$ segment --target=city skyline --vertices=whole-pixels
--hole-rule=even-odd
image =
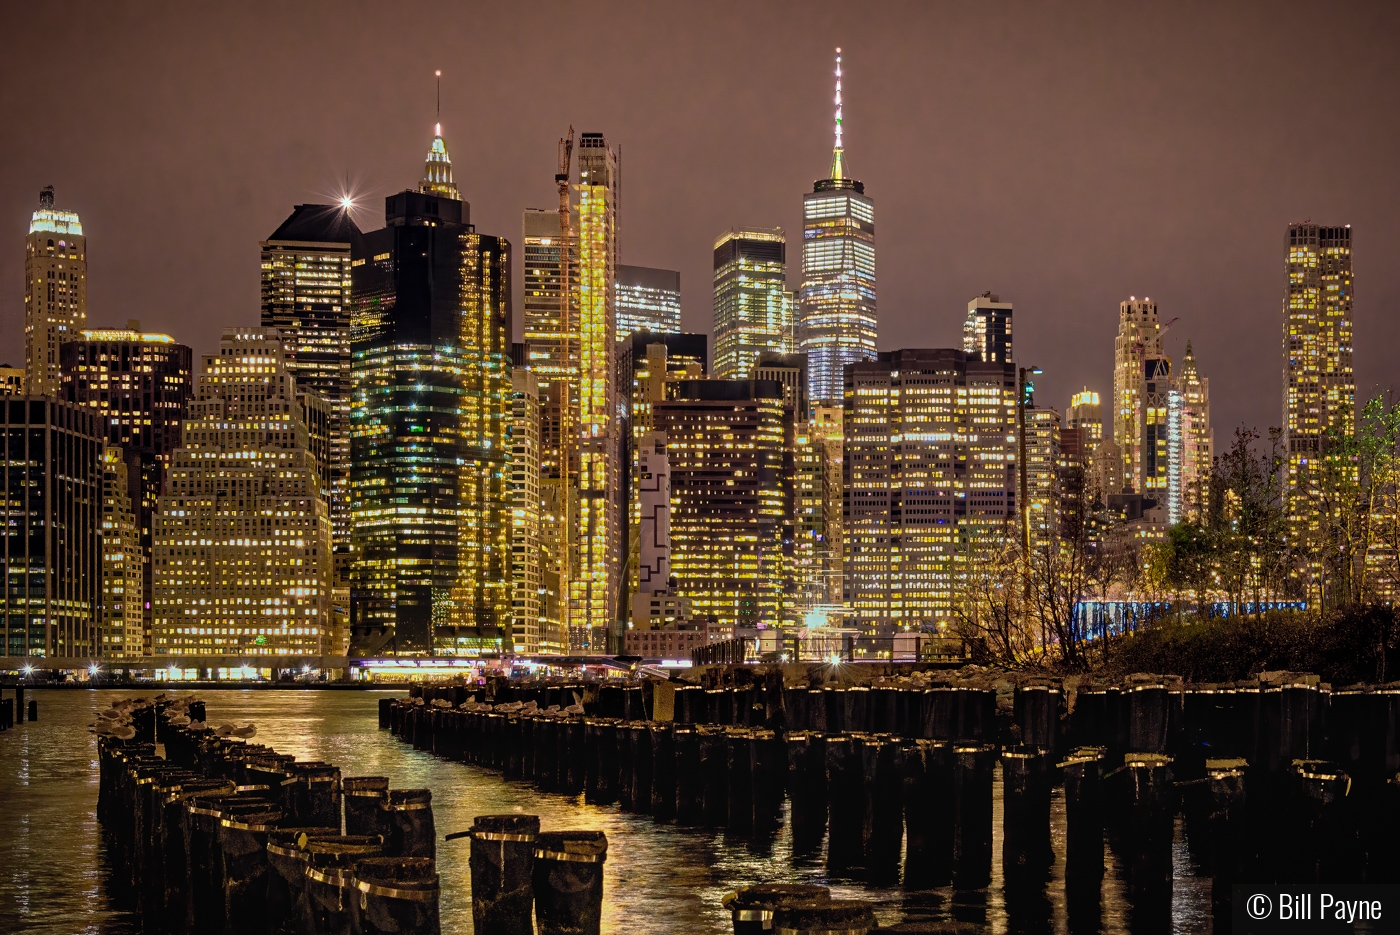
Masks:
[[[572,88],[538,108],[542,77],[513,66],[500,74],[509,116],[467,92],[476,76],[501,63],[489,49],[470,67],[455,65],[443,47],[443,126],[459,153],[455,173],[483,227],[514,239],[523,207],[550,204],[554,145],[569,121],[603,128],[624,147],[619,262],[680,270],[685,286],[683,329],[709,331],[708,249],[716,232],[739,222],[800,229],[798,194],[824,173],[830,152],[830,54],[844,48],[847,148],[880,207],[880,348],[956,346],[967,297],[990,289],[1025,309],[1017,342],[1045,368],[1039,398],[1059,407],[1081,386],[1108,393],[1105,324],[1126,295],[1150,295],[1183,319],[1168,339],[1166,353],[1178,360],[1187,338],[1217,385],[1214,423],[1224,438],[1241,422],[1263,429],[1278,422],[1279,375],[1274,348],[1256,336],[1278,332],[1280,258],[1265,246],[1291,221],[1345,219],[1359,231],[1357,330],[1371,336],[1355,353],[1359,397],[1396,382],[1382,351],[1398,327],[1384,311],[1400,299],[1400,279],[1384,262],[1400,235],[1381,209],[1396,187],[1378,168],[1396,148],[1396,130],[1379,117],[1395,102],[1394,66],[1319,55],[1344,80],[1369,82],[1370,92],[1333,101],[1309,90],[1290,96],[1279,79],[1302,41],[1281,24],[1259,32],[1258,16],[1221,10],[1194,19],[1163,13],[1145,33],[1129,15],[1108,14],[1095,26],[1069,16],[1075,37],[1060,54],[1032,38],[1061,28],[1030,13],[1013,23],[993,13],[954,15],[932,51],[989,26],[1015,65],[1002,78],[948,79],[951,53],[913,61],[893,24],[920,35],[919,18],[874,11],[856,36],[800,23],[793,46],[755,61],[783,108],[732,111],[719,104],[730,81],[719,62],[753,52],[753,38],[707,39],[714,25],[702,16],[692,36],[672,62],[641,54],[636,37],[653,19],[643,16],[608,44],[608,78],[651,68],[660,87],[679,94],[672,114],[639,123],[654,92],[623,94],[605,105]],[[150,141],[130,152],[116,147],[128,122],[91,109],[111,92],[91,78],[108,60],[79,35],[73,80],[85,80],[85,97],[41,92],[78,143],[57,148],[27,139],[6,158],[5,217],[27,216],[38,188],[52,183],[92,240],[88,327],[108,327],[135,316],[204,353],[226,324],[256,324],[258,283],[247,276],[247,256],[294,204],[331,200],[347,174],[365,192],[357,221],[373,226],[377,200],[422,161],[422,136],[434,121],[433,62],[365,69],[374,93],[359,94],[366,80],[336,68],[325,114],[305,112],[272,121],[289,140],[277,143],[264,132],[228,133],[257,99],[255,84],[226,71],[218,87],[177,91],[127,108],[151,126]],[[1286,159],[1286,126],[1293,110],[1326,107],[1359,128],[1344,172],[1325,178]],[[206,244],[173,244],[179,273],[153,302],[140,285],[156,272],[134,246],[212,204],[223,219]],[[0,306],[0,334],[18,359],[21,275],[15,255],[0,256],[0,282],[10,282]],[[1109,48],[1135,41],[1138,63],[1108,89]],[[719,161],[679,156],[721,129],[727,156]],[[1325,24],[1366,44],[1385,24],[1359,31],[1355,12]],[[997,135],[972,158],[947,141],[990,130]],[[487,15],[481,35],[534,28],[546,17],[508,26]],[[193,33],[199,22],[174,16],[161,34]],[[1182,65],[1170,57],[1188,34],[1200,41]],[[231,14],[224,24],[236,45],[248,26]],[[209,181],[182,187],[186,163]],[[783,9],[759,11],[763,23],[786,21]],[[214,140],[252,169],[206,149]],[[1244,55],[1210,57],[1233,41]],[[305,61],[326,64],[313,44]]]

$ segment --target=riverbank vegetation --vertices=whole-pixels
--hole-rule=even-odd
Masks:
[[[1290,462],[1281,432],[1238,429],[1199,490],[1188,492],[1183,519],[1169,528],[1113,511],[1090,471],[1061,470],[1054,506],[1054,537],[1038,536],[1023,550],[1016,535],[1002,537],[1003,548],[968,548],[947,629],[970,645],[975,663],[1066,672],[1150,671],[1208,681],[1241,679],[1264,669],[1308,670],[1335,682],[1400,680],[1391,669],[1400,586],[1400,403],[1375,398],[1364,406],[1351,433],[1326,439],[1306,470]]]

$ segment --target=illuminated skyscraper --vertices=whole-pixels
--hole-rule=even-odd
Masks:
[[[102,594],[100,613],[101,655],[107,659],[140,657],[144,653],[147,633],[144,618],[144,570],[148,565],[141,547],[141,531],[129,492],[128,467],[121,447],[105,446],[103,457],[102,514]]]
[[[225,329],[218,353],[204,356],[181,445],[175,452],[154,524],[153,652],[158,655],[322,655],[331,639],[330,597],[332,570],[330,518],[295,397],[295,385],[275,329]]]
[[[340,205],[297,205],[291,215],[261,245],[261,325],[279,329],[286,352],[288,364],[300,390],[309,390],[330,404],[328,473],[321,478],[331,492],[331,511],[338,576],[348,573],[350,539],[349,482],[349,432],[351,384],[350,332],[351,244],[358,230],[348,211]]]
[[[86,241],[78,214],[55,207],[53,186],[47,186],[40,193],[40,207],[33,213],[26,241],[25,279],[25,322],[27,393],[38,396],[58,396],[60,384],[60,346],[87,325],[86,288],[87,264]]]
[[[528,209],[523,216],[524,272],[523,294],[523,334],[528,368],[537,376],[542,410],[541,450],[542,468],[547,482],[555,484],[560,476],[559,460],[563,445],[561,436],[566,406],[577,408],[579,272],[576,213],[570,215],[571,236],[561,239],[559,213],[555,210]],[[569,276],[567,329],[563,317],[564,301],[560,293],[563,270],[567,263]],[[570,422],[576,432],[577,420],[573,417]]]
[[[13,657],[92,657],[101,649],[97,629],[102,591],[102,554],[103,426],[99,415],[90,409],[44,396],[0,399],[0,432],[8,441],[7,450],[0,451],[0,501],[6,505],[6,535],[0,537],[0,579],[6,583],[0,598],[0,630],[6,655]]]
[[[549,641],[547,631],[553,622],[545,616],[541,571],[540,414],[539,396],[536,375],[523,367],[512,372],[512,404],[510,422],[510,476],[509,491],[511,510],[510,577],[512,593],[511,626],[514,650],[519,653],[539,653],[547,643],[560,641],[557,635]]]
[[[844,449],[843,408],[839,406],[817,406],[812,409],[810,421],[806,427],[806,447],[799,445],[798,481],[799,497],[795,521],[799,535],[811,538],[816,567],[812,599],[823,605],[840,605],[843,600],[843,455]]]
[[[541,497],[541,571],[545,603],[541,613],[548,619],[562,625],[567,612],[563,593],[572,558],[572,494],[564,489],[564,425],[576,426],[578,355],[578,307],[577,214],[570,212],[570,236],[561,238],[558,210],[526,209],[522,221],[523,257],[523,313],[524,363],[537,379],[540,415],[539,446]],[[576,477],[576,443],[567,470],[571,478]],[[561,285],[567,267],[569,288],[561,295]],[[566,631],[562,649],[570,648]]]
[[[629,518],[623,551],[629,593],[638,589],[639,547],[641,455],[645,437],[653,431],[653,404],[667,399],[679,381],[701,379],[706,376],[708,355],[706,334],[658,333],[639,331],[618,343],[617,383],[621,397],[623,453],[621,460],[626,476],[622,489],[625,495],[622,515]]]
[[[863,183],[849,177],[843,147],[840,49],[836,50],[835,142],[830,177],[815,181],[813,192],[803,195],[804,225],[802,281],[797,329],[798,350],[808,353],[810,397],[814,403],[841,400],[844,365],[874,359],[876,342],[876,297],[873,201],[866,195]]]
[[[617,265],[617,310],[616,337],[620,342],[636,331],[647,330],[657,333],[677,332],[681,331],[681,308],[680,275],[678,271],[636,266]]]
[[[425,163],[424,174],[418,186],[419,193],[435,195],[460,202],[460,195],[453,177],[452,165],[445,144],[441,129],[441,123],[435,124],[434,136]]]
[[[1352,322],[1353,296],[1352,238],[1350,226],[1325,226],[1303,223],[1290,225],[1285,243],[1287,284],[1283,308],[1283,418],[1289,462],[1287,504],[1295,538],[1303,541],[1318,525],[1319,472],[1334,440],[1355,432],[1355,388]]]
[[[792,353],[794,345],[793,296],[786,288],[785,233],[780,229],[744,229],[728,230],[716,240],[714,250],[714,327],[715,353],[714,376],[725,379],[745,379],[751,376],[757,355],[763,352]]]
[[[663,432],[649,432],[638,447],[640,516],[639,567],[639,594],[669,593],[671,577],[670,557],[671,549],[670,539],[671,491],[667,435]]]
[[[1213,431],[1210,424],[1209,379],[1200,377],[1191,343],[1187,341],[1181,372],[1174,385],[1169,402],[1169,443],[1171,466],[1168,489],[1168,522],[1173,524],[1186,519],[1199,517],[1208,496],[1213,454]]]
[[[782,387],[776,382],[703,380],[678,383],[673,398],[654,406],[655,429],[666,433],[671,484],[670,565],[677,595],[688,598],[695,614],[723,626],[777,625],[782,617],[784,566],[782,532],[786,517],[784,465],[784,404]]]
[[[1061,458],[1065,466],[1087,470],[1103,438],[1102,413],[1099,394],[1086,388],[1073,395],[1061,430]]]
[[[1123,465],[1121,473],[1123,485],[1134,492],[1145,493],[1143,478],[1144,401],[1146,369],[1148,360],[1164,358],[1157,304],[1147,299],[1139,300],[1132,297],[1120,304],[1120,319],[1115,345],[1114,393],[1113,404],[1113,441],[1120,451]]]
[[[909,349],[880,353],[877,360],[850,365],[845,375],[844,450],[844,583],[846,602],[858,627],[869,636],[889,636],[897,630],[922,630],[945,624],[952,613],[956,591],[973,564],[995,554],[1014,534],[1017,513],[1016,426],[1017,373],[1014,364],[980,361],[957,349]]]
[[[1156,499],[1158,507],[1169,508],[1169,491],[1172,461],[1169,412],[1170,408],[1170,395],[1174,389],[1171,372],[1171,360],[1166,357],[1156,357],[1145,360],[1142,387],[1140,454],[1140,471],[1135,491]]]
[[[656,333],[641,330],[619,345],[618,385],[630,388],[626,402],[626,421],[630,428],[631,450],[638,450],[642,439],[653,427],[651,408],[655,403],[666,399],[674,383],[687,379],[701,379],[707,375],[708,351],[707,335],[687,333]]]
[[[1102,410],[1099,393],[1091,391],[1086,387],[1079,392],[1072,395],[1070,406],[1067,411],[1066,421],[1067,427],[1084,430],[1083,443],[1087,451],[1092,451],[1103,439],[1103,427]]]
[[[782,613],[786,619],[800,614],[796,608],[799,603],[809,608],[821,581],[817,539],[809,533],[814,517],[804,512],[815,506],[813,498],[821,469],[821,460],[810,431],[810,408],[807,397],[808,381],[806,354],[766,351],[759,354],[751,372],[755,381],[778,383],[783,389],[783,427],[784,433],[783,470],[784,512],[781,529],[784,568]]]
[[[509,242],[477,233],[469,221],[469,204],[458,200],[440,131],[429,154],[427,175],[417,191],[403,191],[386,198],[386,228],[357,236],[352,252],[352,538],[355,560],[352,576],[352,629],[358,651],[459,654],[500,650],[511,620],[507,429],[511,404],[509,329]]]
[[[1012,328],[1013,306],[1010,302],[1003,303],[996,294],[986,292],[968,302],[968,310],[964,325],[964,351],[971,355],[976,354],[982,361],[1002,363],[1013,360]]]
[[[619,439],[616,406],[615,367],[617,219],[617,159],[602,133],[583,133],[578,148],[579,177],[579,349],[577,513],[576,556],[570,583],[570,626],[596,633],[619,621],[619,576],[621,561]],[[620,645],[620,631],[609,643]]]
[[[151,641],[153,578],[153,519],[175,448],[180,445],[182,426],[192,391],[192,350],[166,334],[143,332],[139,321],[131,320],[125,329],[82,330],[60,347],[61,395],[68,401],[87,407],[101,417],[107,444],[120,447],[127,466],[128,493],[139,533],[139,547],[132,560],[141,573],[143,584],[137,606],[144,612],[144,645],[149,647]]]
[[[1032,551],[1041,552],[1055,543],[1058,536],[1060,514],[1061,416],[1055,409],[1030,406],[1026,412],[1027,496],[1030,514],[1030,538]]]

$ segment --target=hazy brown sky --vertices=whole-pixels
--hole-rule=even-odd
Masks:
[[[433,70],[443,69],[442,121],[457,180],[479,230],[519,242],[522,208],[552,206],[557,138],[567,129],[603,132],[623,149],[623,262],[681,269],[687,329],[710,331],[712,240],[733,224],[780,225],[790,233],[790,284],[797,286],[801,195],[830,164],[832,47],[844,47],[848,162],[876,202],[880,348],[957,345],[967,299],[987,289],[1015,302],[1017,358],[1045,368],[1037,401],[1062,408],[1081,385],[1109,392],[1118,302],[1131,294],[1158,299],[1164,318],[1181,317],[1166,343],[1175,358],[1188,336],[1211,383],[1218,439],[1242,421],[1263,427],[1279,421],[1282,240],[1291,219],[1354,225],[1356,363],[1360,392],[1400,383],[1395,351],[1400,303],[1400,59],[1400,4],[861,3],[308,4],[4,4],[0,21],[0,359],[22,361],[23,237],[41,185],[56,185],[59,205],[79,211],[89,240],[89,322],[100,326],[137,318],[207,353],[224,326],[258,321],[258,245],[299,202],[330,199],[347,175],[362,193],[361,228],[381,226],[383,195],[417,183],[433,124]]]

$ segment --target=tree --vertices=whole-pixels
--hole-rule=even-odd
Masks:
[[[1340,607],[1376,598],[1378,581],[1367,572],[1376,568],[1373,556],[1376,547],[1393,539],[1396,509],[1393,491],[1396,483],[1397,447],[1400,442],[1400,406],[1375,397],[1364,406],[1353,433],[1333,435],[1325,440],[1322,456],[1315,461],[1312,481],[1297,488],[1307,508],[1303,515],[1311,521],[1301,527],[1298,538],[1310,565],[1317,570],[1320,602],[1327,607]]]
[[[1237,428],[1230,448],[1214,460],[1204,523],[1212,560],[1214,584],[1239,613],[1246,596],[1258,607],[1264,599],[1284,596],[1290,584],[1290,573],[1295,566],[1283,505],[1283,488],[1288,464],[1282,449],[1282,435],[1277,429],[1269,431],[1270,448],[1265,454],[1256,454],[1257,430]]]

